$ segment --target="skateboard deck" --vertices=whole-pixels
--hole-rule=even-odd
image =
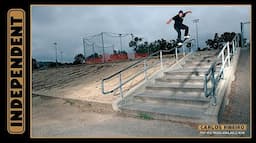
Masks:
[[[178,48],[182,47],[184,44],[191,45],[191,41],[194,39],[190,39],[188,38],[184,40],[182,40],[182,45],[178,45],[178,42],[176,40],[176,44]],[[189,45],[188,47],[190,47]]]

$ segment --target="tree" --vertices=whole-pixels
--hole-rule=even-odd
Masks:
[[[136,37],[133,39],[131,39],[133,40],[129,42],[129,47],[134,47],[135,52],[138,47],[138,45],[142,40],[142,38]]]
[[[84,55],[80,53],[81,54],[77,54],[74,58],[74,60],[73,64],[82,64],[85,59]]]
[[[156,52],[160,50],[169,50],[176,47],[177,45],[176,41],[174,40],[166,41],[166,40],[162,38],[162,39],[155,40],[155,41],[150,43],[146,41],[142,43],[142,39],[137,37],[129,43],[129,46],[134,48],[134,51],[137,53],[146,53],[150,54]],[[176,51],[171,51],[171,53],[173,53]]]
[[[99,58],[103,56],[98,54],[99,53],[95,53],[93,54],[92,54],[86,58],[86,60],[88,59],[95,58]],[[115,51],[115,50],[114,49],[114,51]]]
[[[213,40],[211,39],[207,39],[209,40],[205,41],[209,48],[213,48],[215,49],[222,48],[223,45],[220,43],[225,43],[229,41],[230,43],[234,37],[236,34],[237,33],[231,32],[233,33],[228,32],[224,32],[219,38],[218,33],[215,33],[214,39]]]
[[[36,59],[32,58],[32,69],[38,69],[39,67],[37,62]]]
[[[230,43],[236,34],[235,32],[229,33],[231,32],[225,32],[221,35],[220,40],[221,38],[221,42],[228,42],[229,41]]]

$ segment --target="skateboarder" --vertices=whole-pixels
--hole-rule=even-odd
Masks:
[[[166,24],[170,24],[173,19],[175,21],[174,26],[174,27],[178,34],[177,41],[179,46],[182,45],[181,34],[181,30],[185,30],[184,39],[184,41],[189,38],[188,31],[189,33],[189,27],[183,24],[182,21],[183,23],[183,18],[187,15],[185,14],[192,13],[192,11],[188,11],[183,13],[183,12],[181,9],[178,14],[167,21]]]

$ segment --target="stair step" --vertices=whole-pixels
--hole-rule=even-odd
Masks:
[[[189,92],[193,91],[196,92],[203,92],[204,88],[203,84],[181,84],[183,83],[173,84],[174,83],[170,84],[158,84],[160,83],[152,85],[148,85],[144,88],[147,90],[155,91],[164,90],[169,90],[174,92],[178,91]]]
[[[188,71],[180,70],[178,71],[164,72],[164,77],[168,78],[166,77],[185,76],[186,78],[193,77],[204,78],[206,71],[198,71],[200,70]],[[216,75],[220,72],[216,71],[215,74]]]
[[[183,76],[180,77],[176,76],[178,77],[173,76],[175,77],[168,77],[156,78],[155,81],[158,82],[174,82],[189,83],[200,83],[204,82],[204,78],[202,77],[198,78],[200,77],[192,77],[194,76],[190,77],[183,77],[185,76],[181,77]]]
[[[176,72],[191,72],[196,71],[205,72],[209,70],[209,68],[202,67],[204,68],[196,67],[183,67],[185,68],[178,69],[174,69],[170,71],[167,72],[173,72],[171,71]],[[221,68],[222,67],[218,66],[215,68],[216,70],[217,73]]]
[[[135,103],[129,103],[131,104],[127,104],[120,107],[121,111],[129,115],[135,116],[143,118],[148,118],[164,120],[184,121],[199,122],[203,121],[202,120],[202,117],[204,117],[204,113],[206,109],[202,108],[198,108],[189,106],[182,104],[177,104],[175,103],[167,105],[159,105],[147,103],[139,103],[141,104]]]
[[[211,63],[217,59],[215,58],[199,58],[199,56],[197,60],[195,56],[194,58],[191,59],[191,58],[186,59],[185,61],[188,62],[204,62]],[[218,59],[216,60],[220,62],[223,60],[220,58]]]
[[[151,89],[147,90],[146,90],[142,92],[138,93],[139,94],[149,93],[153,93],[157,95],[160,94],[165,94],[169,95],[182,96],[182,97],[185,96],[190,96],[199,98],[200,97],[205,97],[204,92],[198,91],[192,91],[194,90],[189,91],[185,91],[179,90],[180,91],[165,90],[160,90],[156,92],[153,91],[155,90],[149,90]]]
[[[192,54],[190,58],[206,58],[204,59],[209,58],[213,58],[218,56],[214,55],[217,53],[195,53],[193,54]]]
[[[199,61],[189,60],[184,62],[186,63],[184,64],[189,65],[199,66],[202,65],[210,65],[214,62],[213,61],[207,62],[209,61]],[[220,65],[221,63],[221,61],[217,61],[217,63],[215,64]]]
[[[204,63],[206,64],[202,63],[198,64],[194,63],[186,63],[181,65],[184,67],[193,68],[191,67],[198,68],[208,68],[209,69],[211,65],[211,63],[206,63],[208,64]],[[217,64],[216,67],[221,67],[221,64]]]
[[[164,104],[176,103],[189,104],[200,107],[204,108],[208,107],[209,104],[208,104],[210,100],[207,98],[202,94],[199,96],[189,95],[189,93],[185,94],[166,94],[155,92],[157,93],[151,92],[145,92],[138,94],[134,95],[134,98],[136,101],[143,102],[151,103]]]

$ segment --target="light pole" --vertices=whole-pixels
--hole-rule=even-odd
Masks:
[[[103,63],[105,63],[105,57],[104,44],[104,40],[103,36],[104,32],[101,32],[102,45],[103,51]]]
[[[57,57],[57,43],[56,42],[52,43],[55,45],[55,49],[56,53],[55,52],[56,56],[55,54],[56,58],[56,68],[57,66],[57,62],[58,64]]]
[[[199,22],[199,19],[195,19],[191,21],[194,21],[192,22],[196,24],[196,34],[197,44],[197,48],[199,48],[198,35],[198,27],[197,23]]]
[[[61,53],[61,62],[64,63],[63,60],[63,51],[59,52]]]
[[[92,43],[93,55],[93,59],[95,65],[95,54],[94,43]]]
[[[250,24],[250,22],[248,21],[246,22],[242,22],[240,23],[241,27],[241,48],[244,48],[244,35],[243,37],[244,29],[243,28],[244,24]]]
[[[131,37],[133,41],[134,37],[134,36],[131,32]]]
[[[85,50],[86,52],[85,47],[85,38],[82,38],[83,42],[83,46],[84,50],[83,48],[84,52],[84,57],[86,57],[85,53],[86,54]]]
[[[122,34],[119,34],[120,40],[120,48],[122,52],[122,39],[121,38]]]

